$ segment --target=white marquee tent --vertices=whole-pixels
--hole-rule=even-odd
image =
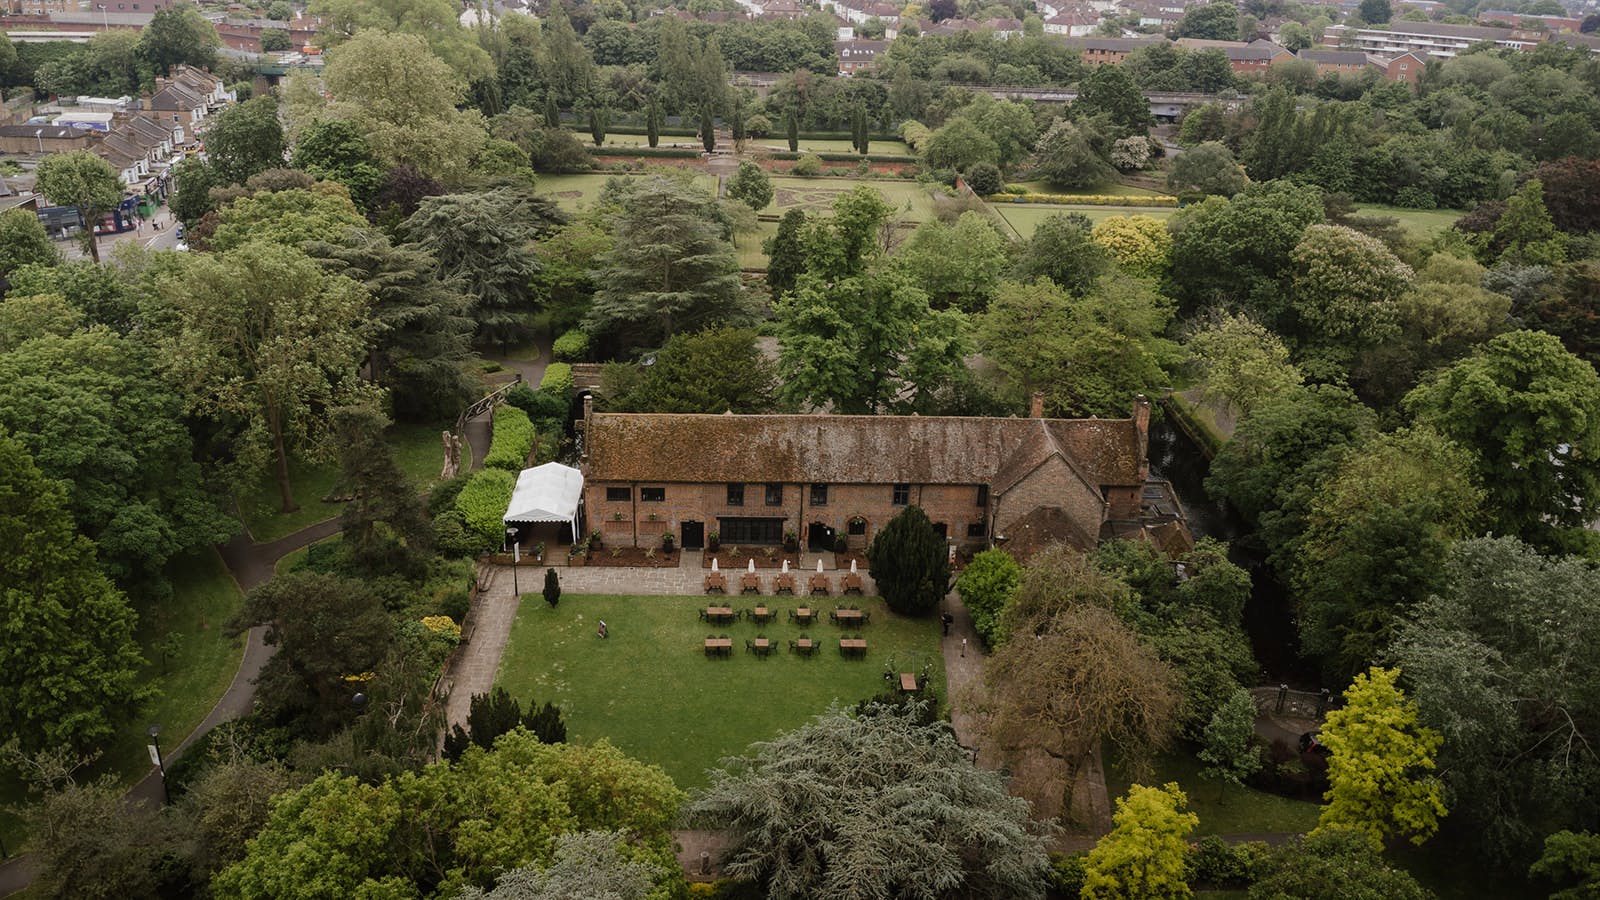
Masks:
[[[565,522],[571,524],[574,536],[578,534],[578,511],[582,496],[583,476],[578,469],[552,462],[521,471],[503,521],[508,526],[528,523]]]

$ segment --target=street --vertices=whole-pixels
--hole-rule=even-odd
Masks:
[[[167,207],[160,207],[151,219],[147,219],[141,227],[133,231],[101,236],[99,246],[102,259],[108,259],[117,246],[132,242],[151,250],[176,250],[180,242],[177,233],[177,222]],[[55,244],[67,259],[81,259],[88,257],[80,239],[75,236],[56,240]],[[158,223],[161,229],[156,229]]]

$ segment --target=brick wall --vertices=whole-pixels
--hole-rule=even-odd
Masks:
[[[1106,505],[1097,491],[1092,489],[1059,457],[1051,457],[995,501],[995,531],[1003,535],[1022,517],[1041,507],[1060,507],[1092,540],[1097,536],[1105,514]]]
[[[804,545],[810,524],[819,523],[847,536],[849,547],[862,549],[879,529],[905,507],[893,504],[893,485],[829,484],[826,505],[813,505],[809,484],[784,483],[781,506],[767,506],[765,500],[766,484],[746,484],[743,506],[728,506],[726,484],[588,482],[584,488],[589,530],[600,530],[605,544],[654,547],[665,531],[681,537],[683,522],[702,522],[707,534],[718,529],[719,517],[784,518],[786,529],[795,529]],[[968,538],[968,525],[985,522],[988,510],[977,505],[978,485],[910,485],[909,503],[921,506],[933,523],[947,525],[947,537],[961,544],[986,543],[988,537]],[[627,502],[605,500],[608,487],[630,487]],[[643,502],[640,488],[661,488],[666,496],[662,502]],[[848,522],[858,516],[867,520],[864,535],[848,535]]]

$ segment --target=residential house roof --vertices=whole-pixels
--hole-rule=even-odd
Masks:
[[[1284,49],[1267,41],[1263,47],[1260,42],[1248,43],[1188,38],[1180,38],[1173,43],[1193,51],[1220,50],[1229,61],[1269,61],[1286,52]]]
[[[1302,49],[1297,54],[1297,58],[1319,64],[1350,66],[1364,66],[1370,61],[1367,54],[1361,51],[1315,49]]]
[[[160,88],[150,99],[149,108],[155,110],[168,110],[189,111],[208,106],[207,100],[203,96],[195,94],[191,89],[181,84],[169,83]]]
[[[1093,485],[1141,484],[1141,449],[1133,419],[1052,420],[962,417],[798,415],[681,415],[596,413],[587,428],[590,482],[719,482],[985,484],[996,482],[1011,485],[1049,456],[1060,453]]]

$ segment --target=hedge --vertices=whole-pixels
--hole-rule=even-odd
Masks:
[[[547,366],[540,384],[540,390],[556,394],[564,397],[569,396],[574,388],[574,381],[572,367],[569,363],[561,362],[554,362]]]
[[[589,348],[589,337],[584,331],[574,329],[563,334],[554,341],[552,348],[554,356],[557,360],[567,362],[578,361],[587,355]]]
[[[461,515],[469,532],[482,541],[481,547],[486,550],[498,546],[504,533],[503,520],[513,493],[517,476],[503,469],[487,468],[474,474],[457,498],[457,510]]]
[[[697,158],[703,155],[703,150],[682,148],[651,148],[643,146],[613,147],[598,147],[590,146],[586,148],[591,155],[614,156],[627,156],[665,158]]]
[[[501,403],[494,411],[492,421],[492,440],[484,462],[485,466],[518,473],[524,466],[536,440],[535,429],[527,413],[515,406]]]
[[[1174,208],[1179,206],[1179,198],[1170,196],[1070,195],[1033,193],[1021,194],[1001,193],[985,196],[986,201],[996,203],[1111,206],[1148,207],[1161,207]]]

